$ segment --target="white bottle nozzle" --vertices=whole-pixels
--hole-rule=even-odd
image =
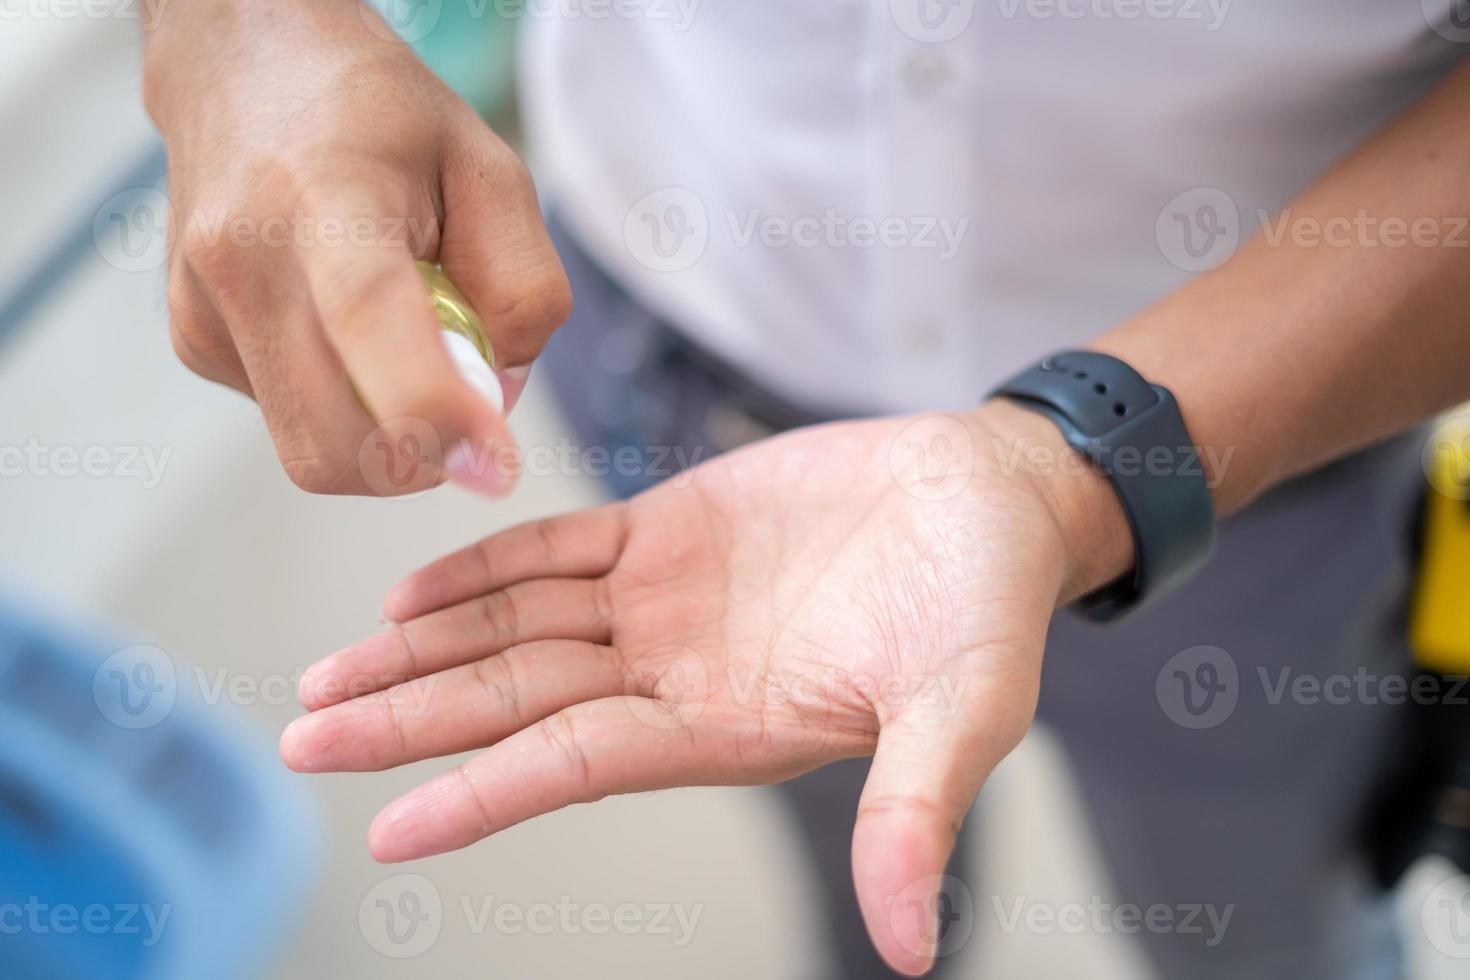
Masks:
[[[496,374],[472,342],[466,337],[450,330],[440,330],[444,345],[459,374],[489,400],[499,413],[505,408],[503,391]]]

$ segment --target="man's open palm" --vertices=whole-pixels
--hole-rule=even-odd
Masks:
[[[475,748],[487,750],[388,806],[372,825],[369,844],[379,860],[405,860],[458,848],[531,817],[612,794],[687,785],[772,783],[845,757],[876,755],[857,815],[853,856],[856,884],[869,929],[886,960],[905,972],[921,972],[933,957],[933,897],[961,821],[988,772],[1020,739],[1034,711],[1045,629],[1062,585],[1063,547],[1057,522],[1028,474],[1006,471],[989,434],[972,421],[935,417],[847,423],[798,431],[721,458],[628,501],[508,529],[417,572],[390,591],[385,612],[399,625],[321,661],[302,678],[302,701],[311,711],[283,735],[282,757],[298,771],[375,770]]]

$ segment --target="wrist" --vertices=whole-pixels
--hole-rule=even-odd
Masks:
[[[1069,445],[1057,425],[1043,415],[1002,397],[985,401],[976,411],[976,419],[990,438],[997,461],[1006,477],[1026,480],[1046,507],[1062,541],[1063,567],[1058,605],[1064,605],[1127,574],[1135,559],[1133,535],[1125,513],[1109,478]]]
[[[155,125],[167,135],[167,121],[176,114],[180,100],[207,88],[206,78],[226,70],[221,61],[220,39],[237,38],[245,32],[239,22],[243,13],[239,8],[239,0],[192,0],[185,4],[175,4],[167,0],[141,0],[147,13],[141,33],[142,49],[142,102]],[[204,78],[195,77],[201,72],[206,73]]]
[[[195,121],[187,118],[189,111],[212,90],[229,87],[231,78],[243,75],[257,87],[250,95],[270,94],[270,83],[308,69],[326,51],[347,43],[386,42],[368,29],[368,18],[377,17],[354,0],[307,2],[300,0],[194,0],[177,4],[167,0],[143,0],[142,31],[143,104],[161,130],[169,118],[182,114],[185,126]]]

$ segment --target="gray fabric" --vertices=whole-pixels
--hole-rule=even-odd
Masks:
[[[1048,644],[1039,717],[1062,738],[1112,876],[1113,892],[1102,900],[1143,909],[1162,904],[1180,918],[1202,903],[1231,916],[1221,938],[1215,929],[1139,931],[1139,938],[1162,976],[1204,980],[1250,977],[1254,980],[1400,976],[1402,956],[1384,900],[1365,882],[1358,828],[1376,786],[1403,751],[1408,709],[1363,697],[1339,705],[1280,693],[1282,679],[1351,676],[1362,667],[1373,677],[1409,672],[1400,616],[1409,568],[1407,527],[1419,471],[1415,446],[1405,440],[1370,451],[1279,489],[1222,528],[1217,554],[1206,570],[1178,592],[1121,624],[1093,625],[1065,612],[1055,618]],[[554,224],[552,232],[573,281],[576,309],[540,361],[577,436],[588,446],[679,446],[687,458],[704,459],[775,429],[813,421],[702,352],[623,293]],[[843,978],[889,977],[866,939],[849,880],[850,827],[867,762],[836,764],[779,788],[807,839],[814,870],[826,886],[834,952]],[[631,496],[655,480],[613,475],[612,491]],[[993,902],[969,882],[977,915],[997,915]],[[1228,685],[1211,702],[1196,681]],[[961,852],[951,866],[958,877],[967,857]]]

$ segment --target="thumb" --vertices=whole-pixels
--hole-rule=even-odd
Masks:
[[[490,340],[509,410],[525,385],[532,364],[555,329],[570,316],[572,296],[566,273],[544,224],[534,184],[523,162],[487,129],[480,138],[451,149],[443,180],[445,216],[438,260],[479,314]]]
[[[956,732],[953,719],[904,717],[884,726],[860,802],[853,837],[852,863],[857,896],[870,936],[883,959],[896,971],[913,977],[928,971],[936,958],[953,952],[966,942],[974,923],[973,901],[962,881],[943,874],[964,818],[987,775],[1011,745],[997,750],[982,731]]]

